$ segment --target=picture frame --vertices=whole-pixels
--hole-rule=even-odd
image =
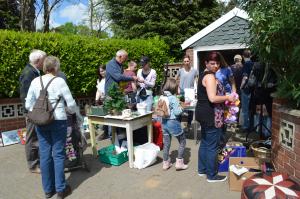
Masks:
[[[14,144],[18,144],[20,141],[20,139],[18,135],[18,130],[13,130],[9,131],[1,132],[2,144],[2,146],[6,146]]]

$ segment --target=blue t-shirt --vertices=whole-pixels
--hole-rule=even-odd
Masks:
[[[233,73],[230,67],[224,67],[222,68],[221,68],[217,71],[215,75],[216,75],[216,77],[223,86],[224,86],[226,94],[227,93],[231,93],[232,91],[230,80],[230,77],[233,77]]]

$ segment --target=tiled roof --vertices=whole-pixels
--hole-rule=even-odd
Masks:
[[[203,37],[189,47],[206,46],[222,45],[231,44],[239,44],[246,43],[248,40],[250,35],[249,28],[249,24],[248,20],[236,16],[231,19]]]

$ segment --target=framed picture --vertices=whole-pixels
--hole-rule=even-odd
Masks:
[[[20,141],[20,139],[18,135],[18,130],[12,130],[10,131],[6,131],[1,133],[2,140],[3,146],[6,146],[19,143]]]
[[[0,147],[3,147],[2,136],[1,135],[1,131],[0,133]]]

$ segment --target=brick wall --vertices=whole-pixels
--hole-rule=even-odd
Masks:
[[[277,171],[281,172],[285,172],[289,174],[292,178],[299,182],[300,182],[300,110],[294,110],[288,109],[283,105],[281,101],[278,100],[274,100],[272,114],[272,159],[275,167]]]
[[[23,106],[19,98],[3,98],[5,99],[0,99],[0,132],[18,129],[20,128],[24,128],[26,126],[25,119],[23,112]],[[92,104],[94,101],[94,97],[79,97],[77,98],[76,99],[77,103],[80,107],[82,113],[84,112],[84,108],[85,104]]]

